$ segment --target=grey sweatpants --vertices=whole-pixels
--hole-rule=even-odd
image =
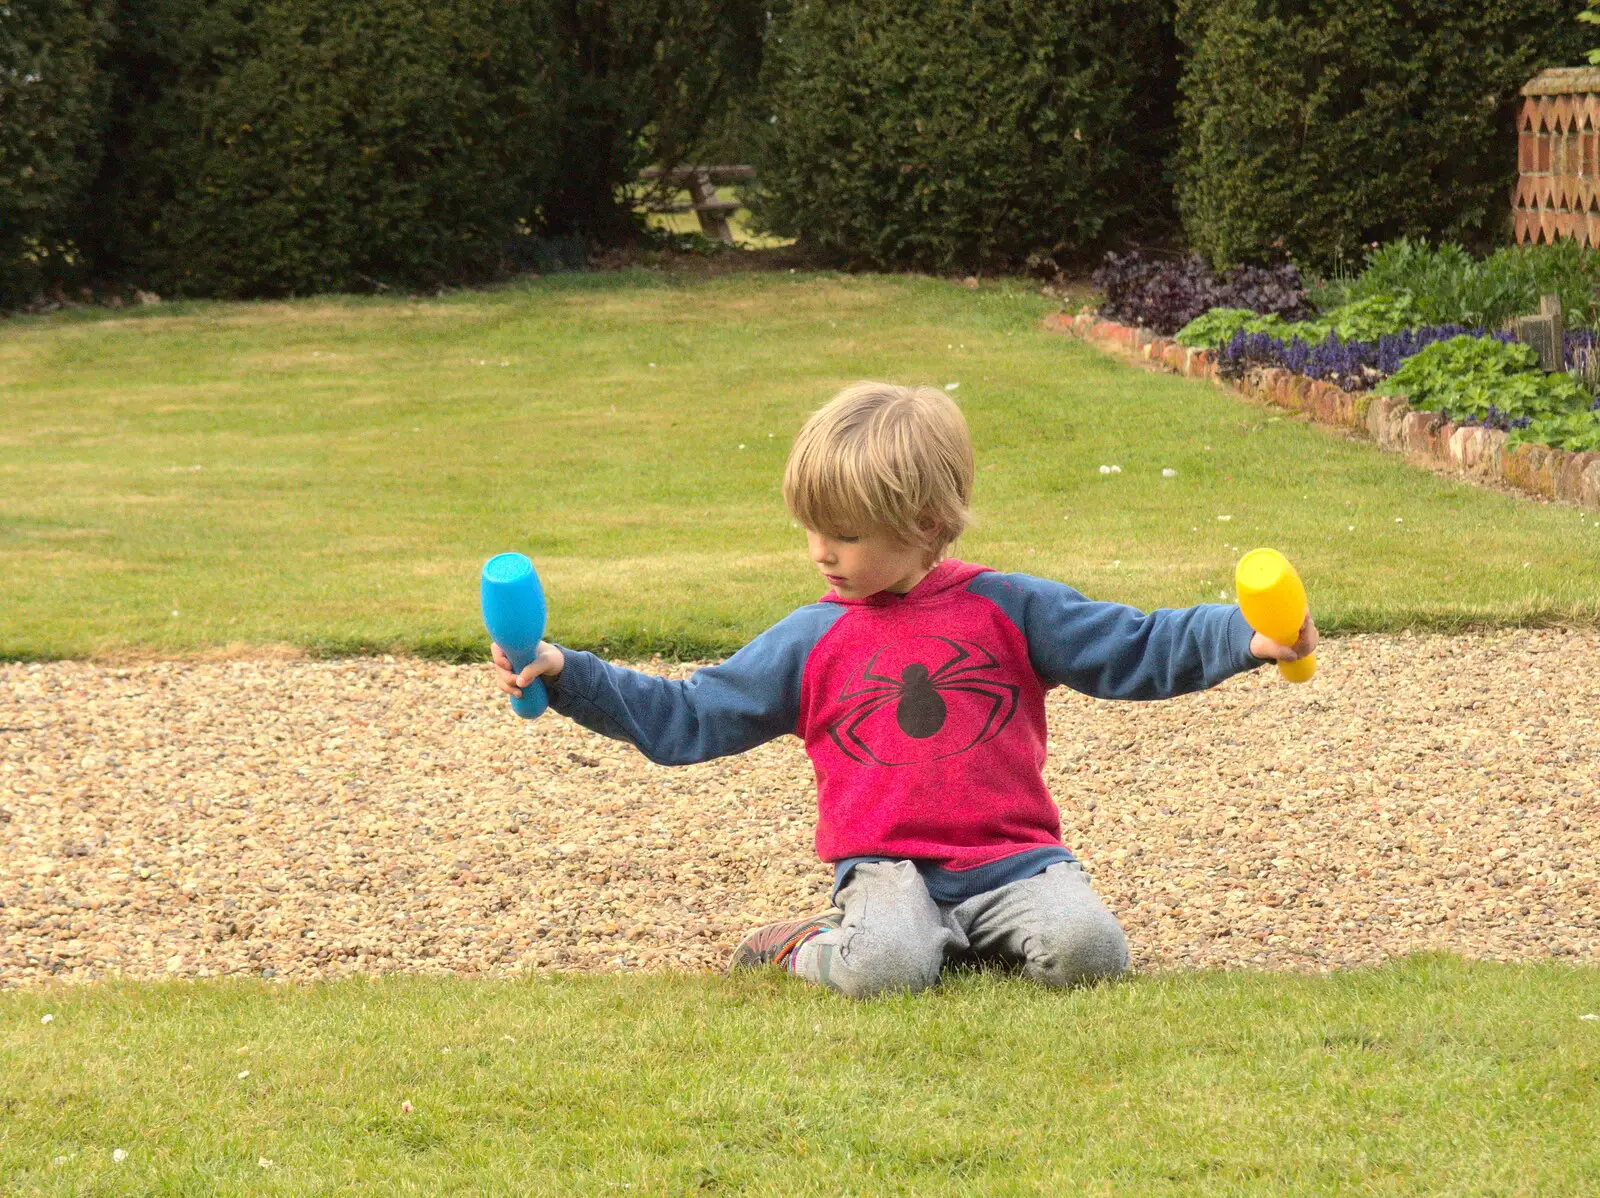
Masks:
[[[1119,924],[1092,889],[1078,862],[1058,862],[1040,873],[954,904],[934,901],[911,861],[864,862],[854,867],[835,900],[843,913],[842,928],[821,932],[800,946],[791,965],[797,975],[859,999],[892,990],[918,991],[936,983],[948,956],[1018,963],[1025,975],[1049,986],[1069,986],[1114,976],[1128,968],[1127,940]]]

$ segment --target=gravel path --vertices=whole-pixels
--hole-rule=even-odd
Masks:
[[[116,666],[75,663],[0,666],[0,987],[125,977],[252,975],[299,979],[378,971],[501,973],[529,966],[566,969],[717,968],[747,925],[816,909],[830,877],[812,856],[813,802],[809,765],[792,737],[723,762],[668,770],[552,715],[527,726],[510,715],[484,669],[367,658],[334,662],[244,660]],[[1364,637],[1324,641],[1318,681],[1295,688],[1264,669],[1197,696],[1148,705],[1097,702],[1063,690],[1050,695],[1050,784],[1063,810],[1064,834],[1127,929],[1139,968],[1217,966],[1320,971],[1431,947],[1489,959],[1600,959],[1600,637],[1593,631],[1519,631],[1466,637]]]

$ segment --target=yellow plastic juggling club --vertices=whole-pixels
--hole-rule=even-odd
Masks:
[[[1296,643],[1308,612],[1308,602],[1303,584],[1293,567],[1280,552],[1270,549],[1256,549],[1246,553],[1236,567],[1236,586],[1240,610],[1251,627],[1279,644],[1291,646]],[[1309,654],[1297,660],[1277,662],[1279,671],[1286,680],[1293,682],[1309,681],[1316,672],[1315,654]]]

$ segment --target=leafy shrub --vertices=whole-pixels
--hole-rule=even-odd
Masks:
[[[1414,408],[1436,411],[1461,424],[1485,424],[1511,430],[1511,441],[1551,444],[1561,448],[1600,448],[1600,420],[1590,391],[1564,372],[1545,374],[1538,366],[1537,353],[1529,346],[1485,338],[1459,337],[1433,345],[1412,357],[1380,387],[1384,393],[1404,395]]]
[[[1213,349],[1226,344],[1238,333],[1269,333],[1283,337],[1283,330],[1289,327],[1277,314],[1264,315],[1247,308],[1219,307],[1209,310],[1188,323],[1175,334],[1175,341],[1188,347]]]
[[[1403,292],[1397,295],[1375,294],[1341,305],[1307,326],[1307,332],[1327,331],[1345,340],[1375,341],[1385,336],[1440,322],[1427,320],[1409,293]]]
[[[1278,368],[1332,383],[1348,391],[1365,391],[1399,370],[1402,363],[1432,344],[1460,336],[1479,337],[1492,336],[1485,329],[1470,330],[1456,324],[1409,329],[1379,337],[1376,341],[1346,341],[1331,332],[1321,341],[1241,330],[1216,351],[1218,367],[1224,378],[1239,379],[1251,368]],[[1493,337],[1505,339],[1510,335],[1493,333]]]
[[[550,55],[555,65],[558,93],[547,100],[559,106],[558,170],[541,212],[552,232],[582,234],[607,242],[630,240],[638,225],[622,192],[646,164],[673,166],[692,160],[726,161],[720,154],[748,149],[750,116],[770,24],[787,10],[787,0],[542,0],[555,26],[554,41],[509,47],[525,57]],[[697,157],[703,149],[719,155],[710,159]]]
[[[1508,439],[1513,444],[1524,443],[1546,445],[1571,452],[1600,452],[1600,399],[1587,410],[1570,410],[1553,416],[1536,418],[1519,428],[1512,429]]]
[[[1315,320],[1287,323],[1275,315],[1263,315],[1243,308],[1216,308],[1195,319],[1178,332],[1176,339],[1180,344],[1215,349],[1226,344],[1239,332],[1268,334],[1285,341],[1298,338],[1309,345],[1320,344],[1335,334],[1341,341],[1368,342],[1424,324],[1408,293],[1395,297],[1376,295],[1344,305]]]
[[[69,278],[81,263],[75,233],[99,157],[107,91],[106,78],[99,65],[111,27],[106,16],[110,0],[6,0],[0,7],[0,308],[20,303]]]
[[[1568,322],[1594,323],[1598,315],[1594,291],[1600,284],[1600,253],[1566,239],[1551,245],[1506,247],[1479,261],[1457,244],[1430,246],[1426,241],[1402,238],[1369,253],[1365,270],[1356,278],[1329,291],[1341,303],[1408,293],[1425,323],[1457,322],[1499,328],[1514,316],[1535,313],[1541,294],[1559,293]]]
[[[799,0],[768,43],[764,68],[767,132],[758,155],[759,186],[747,199],[763,227],[848,259],[877,265],[908,264],[932,269],[999,268],[1072,256],[1113,230],[1170,214],[1170,197],[1161,169],[1174,137],[1171,110],[1177,71],[1168,0],[861,0],[847,4]]]
[[[1271,268],[1245,267],[1220,277],[1195,255],[1178,261],[1149,259],[1136,252],[1125,254],[1108,253],[1091,280],[1105,295],[1100,311],[1108,319],[1136,325],[1170,336],[1213,308],[1236,308],[1287,319],[1309,315],[1304,284],[1295,266],[1286,264]]]
[[[540,205],[557,171],[553,69],[547,48],[555,38],[543,0],[289,0],[264,6],[249,0],[131,0],[122,8],[115,150],[102,183],[96,246],[102,268],[164,292],[234,296],[430,285],[490,277],[503,270],[540,221]]]
[[[738,74],[759,62],[763,16],[755,0],[278,0],[122,0],[115,67],[117,120],[91,232],[97,263],[103,271],[163,291],[230,296],[437,285],[482,280],[542,261],[551,236],[625,237],[635,228],[619,186],[654,155],[669,162],[690,152],[706,117]]]
[[[1190,244],[1219,267],[1288,255],[1323,272],[1357,261],[1359,246],[1407,235],[1486,245],[1497,233],[1516,172],[1516,135],[1512,118],[1520,87],[1540,68],[1577,61],[1586,40],[1566,0],[1414,0],[1406,4],[1373,4],[1363,0],[1179,0],[1177,30],[1191,51],[1180,85],[1181,148],[1176,161],[1177,200]]]

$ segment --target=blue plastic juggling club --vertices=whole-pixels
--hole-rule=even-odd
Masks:
[[[547,609],[542,587],[530,559],[521,553],[510,552],[497,555],[486,562],[482,571],[480,589],[483,618],[492,640],[504,650],[514,672],[519,672],[534,660],[545,629]],[[524,688],[521,697],[510,697],[511,710],[518,716],[529,719],[539,717],[548,707],[548,697],[543,680],[537,678]]]

